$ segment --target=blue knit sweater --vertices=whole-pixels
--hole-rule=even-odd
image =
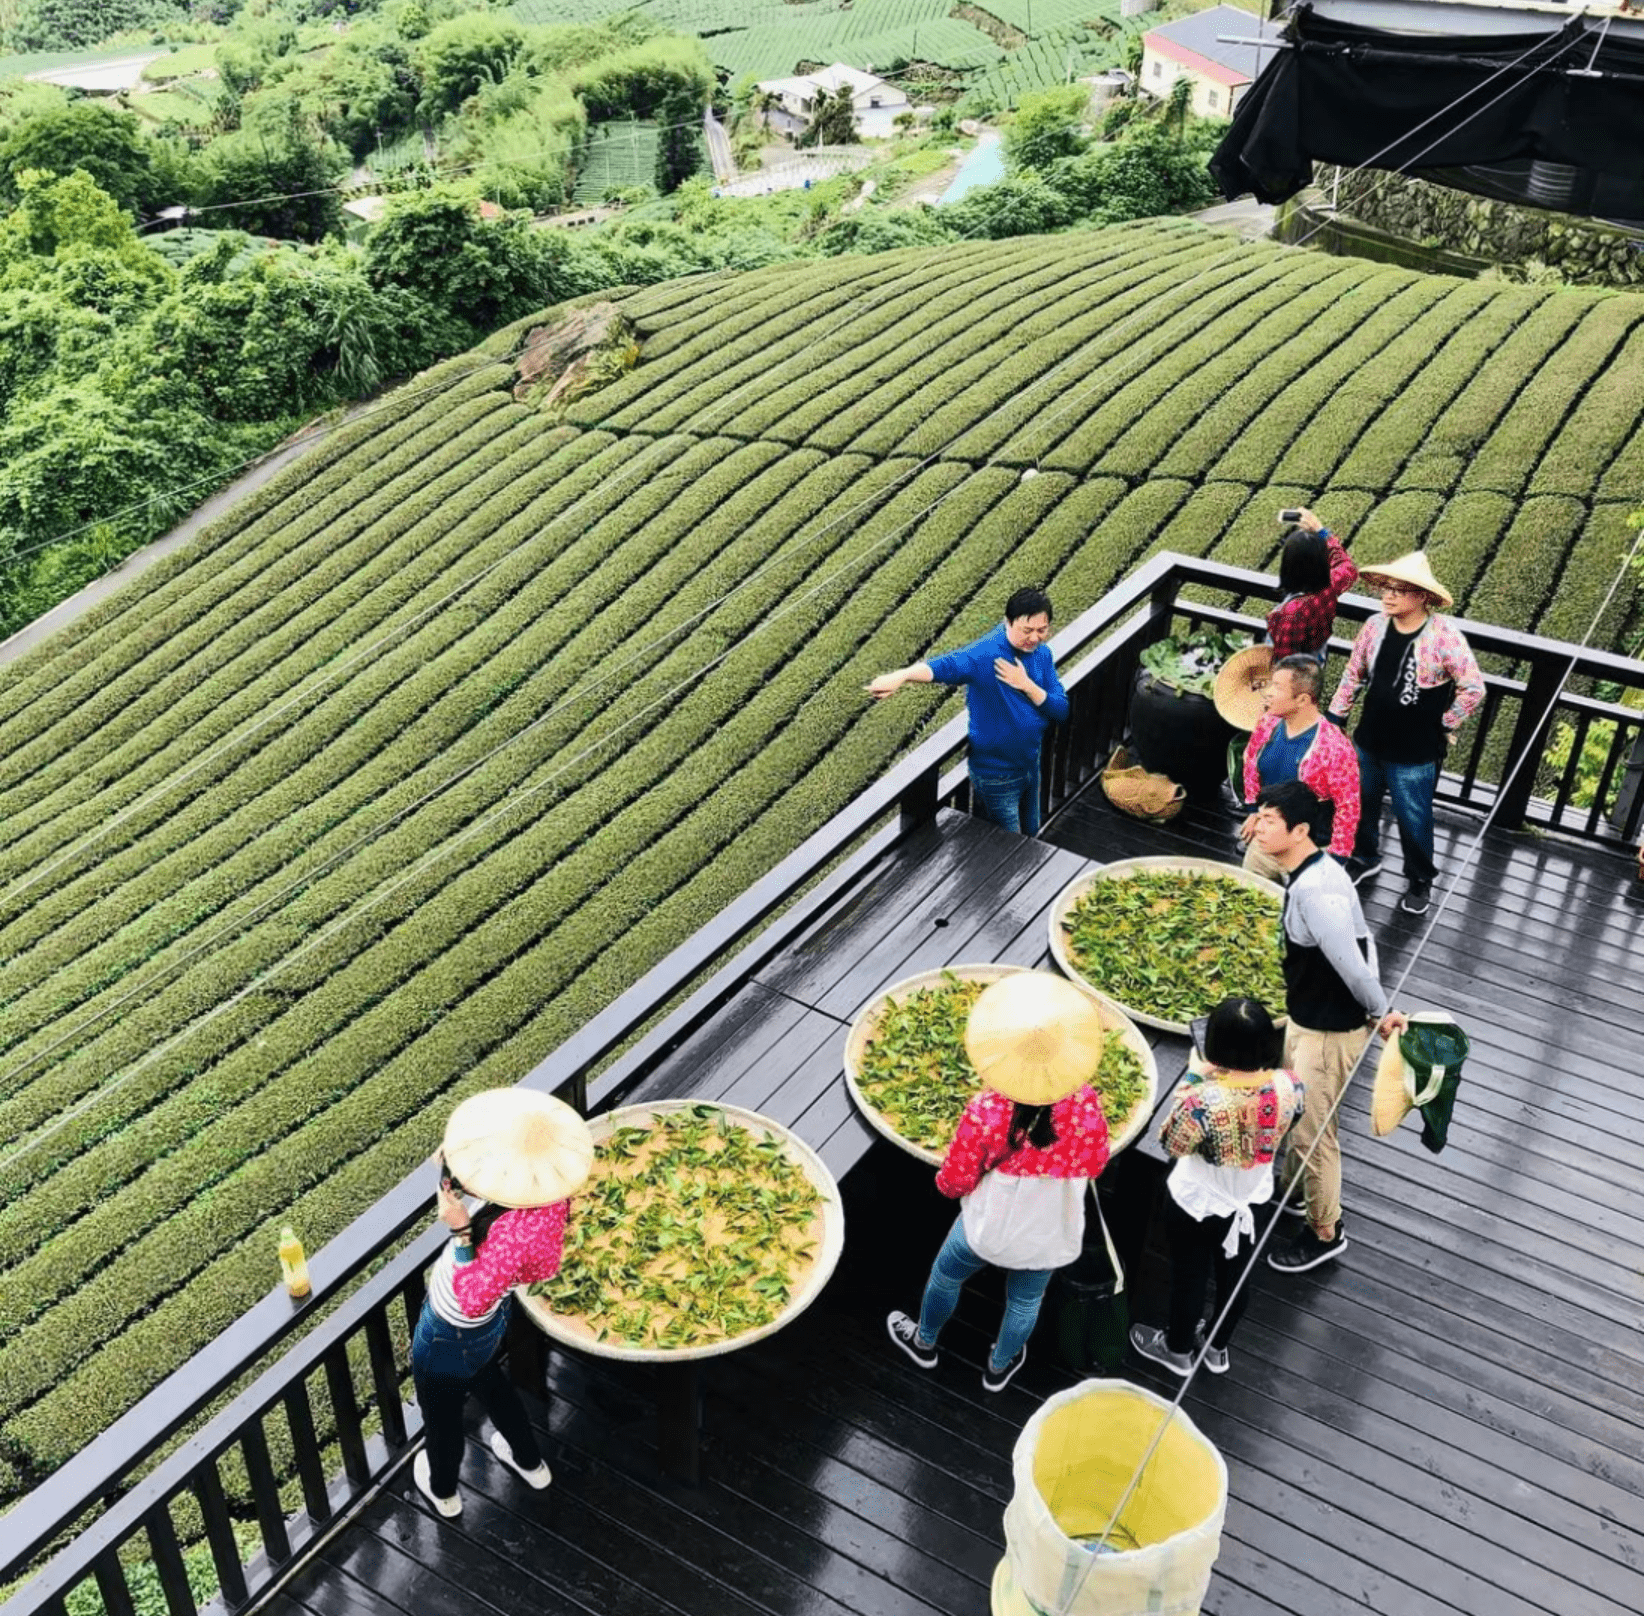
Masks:
[[[1057,675],[1050,646],[1042,645],[1024,656],[1008,642],[1004,622],[969,647],[928,660],[934,680],[945,685],[965,685],[968,694],[970,765],[986,773],[1015,773],[1035,766],[1043,733],[1051,724],[1066,721],[1069,702]],[[1030,679],[1047,693],[1045,701],[1039,706],[998,678],[993,661],[1000,658],[1021,660]]]

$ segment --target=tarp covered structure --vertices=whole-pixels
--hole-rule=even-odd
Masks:
[[[1253,193],[1264,203],[1285,200],[1310,182],[1314,161],[1394,170],[1504,200],[1624,222],[1644,222],[1644,39],[1609,30],[1603,18],[1575,17],[1556,29],[1484,35],[1402,33],[1323,17],[1304,4],[1293,13],[1285,37],[1290,41],[1246,94],[1209,168],[1226,197]]]

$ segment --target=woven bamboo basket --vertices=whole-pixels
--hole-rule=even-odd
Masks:
[[[1147,873],[1208,875],[1235,882],[1283,902],[1283,889],[1273,882],[1234,865],[1213,860],[1169,857],[1146,857],[1115,861],[1076,877],[1055,899],[1049,917],[1050,950],[1060,970],[1072,980],[1100,994],[1101,989],[1083,976],[1069,949],[1065,921],[1077,902],[1097,883]],[[1189,1026],[1155,1017],[1134,1006],[1113,1000],[1133,1021],[1185,1037],[1190,1035]]]
[[[989,984],[1028,968],[994,963],[955,965],[910,976],[881,991],[857,1013],[846,1038],[843,1067],[850,1095],[870,1126],[901,1149],[932,1166],[941,1165],[942,1153],[919,1146],[898,1133],[867,1099],[859,1084],[862,1059],[888,998],[901,998],[925,988],[941,988],[949,975],[962,981]],[[1158,1097],[1158,1071],[1152,1048],[1119,1004],[1077,978],[1074,983],[1096,1003],[1108,1028],[1119,1035],[1141,1062],[1147,1086],[1123,1128],[1110,1131],[1109,1150],[1115,1153],[1136,1138],[1150,1117]]]
[[[531,1295],[525,1286],[514,1291],[519,1302],[538,1327],[555,1342],[597,1356],[634,1362],[678,1362],[724,1355],[765,1339],[793,1321],[815,1300],[831,1276],[841,1254],[844,1240],[844,1213],[837,1183],[818,1155],[788,1128],[766,1117],[739,1107],[689,1099],[623,1107],[588,1120],[596,1148],[618,1128],[648,1125],[663,1116],[704,1105],[757,1134],[781,1142],[788,1157],[803,1171],[822,1198],[814,1231],[817,1247],[809,1268],[802,1273],[785,1308],[771,1322],[728,1339],[702,1345],[673,1348],[641,1347],[609,1339],[601,1341],[582,1319],[555,1313],[543,1298]]]

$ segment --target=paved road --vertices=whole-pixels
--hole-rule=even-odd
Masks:
[[[728,135],[709,107],[705,112],[704,126],[710,162],[715,179],[722,186],[736,180],[738,173]]]
[[[209,498],[172,531],[125,558],[103,575],[0,643],[0,665],[10,663],[111,595],[196,536],[203,528],[317,444],[334,428],[370,406],[368,402],[352,406],[342,416],[313,423],[274,449],[233,482]]]
[[[1191,215],[1194,219],[1214,227],[1232,231],[1247,241],[1270,238],[1276,217],[1276,207],[1258,203],[1253,198],[1245,197],[1233,202],[1214,205]]]

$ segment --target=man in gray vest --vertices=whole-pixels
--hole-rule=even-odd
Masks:
[[[1269,1253],[1269,1266],[1283,1272],[1301,1272],[1337,1257],[1347,1245],[1341,1210],[1341,1171],[1337,1118],[1340,1097],[1366,1046],[1373,1025],[1385,1039],[1408,1024],[1404,1014],[1390,1010],[1378,974],[1376,950],[1350,877],[1317,843],[1329,840],[1331,807],[1298,780],[1267,787],[1258,796],[1254,842],[1285,874],[1286,892],[1282,916],[1287,1015],[1285,1063],[1306,1085],[1305,1108],[1292,1133],[1289,1150],[1305,1159],[1306,1224],[1291,1243]],[[1288,1162],[1280,1176],[1281,1200],[1289,1200],[1297,1177]]]

